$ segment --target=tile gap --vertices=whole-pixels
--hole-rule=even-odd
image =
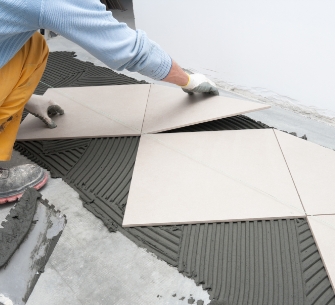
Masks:
[[[302,206],[305,214],[307,216],[306,210],[303,203],[298,190],[292,175],[291,171],[289,167],[283,151],[277,136],[274,128],[272,128],[272,130],[276,139],[280,149],[285,162],[288,170],[290,174],[291,178],[297,193]]]
[[[150,85],[148,94],[146,106],[144,114],[141,128],[140,132],[141,136],[143,134],[142,130],[143,132],[143,127],[146,115],[147,108],[149,101],[150,94],[152,85],[151,83]]]

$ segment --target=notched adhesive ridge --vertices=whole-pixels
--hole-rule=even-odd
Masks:
[[[208,291],[213,304],[262,304],[266,305],[289,304],[295,305],[316,304],[335,304],[335,297],[324,267],[307,223],[306,219],[285,219],[281,220],[269,220],[223,223],[188,225],[184,226],[179,256],[178,271],[195,280],[196,284],[201,285]]]
[[[138,81],[135,79],[113,71],[113,70],[103,67],[95,66],[93,63],[81,61],[75,58],[75,52],[50,52],[45,71],[39,84],[34,93],[42,96],[49,88],[73,87],[92,86],[116,85],[133,84],[145,84],[148,82],[142,81]]]
[[[119,231],[140,246],[146,248],[171,265],[176,266],[181,273],[193,279],[199,285],[208,290],[213,304],[227,305],[254,304],[274,305],[289,304],[335,304],[334,293],[307,223],[305,219],[293,219],[173,226],[122,228],[122,221],[127,200],[139,140],[137,136],[123,138],[108,138],[91,139],[83,144],[81,139],[56,141],[30,141],[16,143],[15,148],[26,156],[52,172],[54,176],[61,177],[79,193],[85,207],[104,222],[110,231]],[[141,83],[106,68],[96,67],[90,63],[84,63],[73,58],[73,53],[58,52],[51,53],[46,72],[41,80],[54,86],[69,86]],[[245,116],[239,116],[198,124],[167,132],[188,132],[271,128],[261,122],[257,122]],[[48,87],[41,83],[36,92],[43,93]]]
[[[181,227],[176,227],[132,228],[126,229],[122,228],[122,223],[139,142],[139,137],[119,137],[117,138],[101,138],[89,139],[88,145],[81,152],[82,139],[71,140],[41,141],[27,141],[15,143],[15,149],[35,162],[51,171],[53,177],[60,177],[78,192],[83,202],[83,206],[104,222],[110,232],[120,231],[140,246],[146,248],[173,266],[177,266]],[[59,144],[60,149],[55,149],[52,154],[48,151]],[[66,147],[66,151],[60,148]]]
[[[307,302],[306,304],[320,304],[335,305],[335,301],[334,292],[328,277],[326,270],[324,266],[308,223],[306,219],[297,219],[296,222],[298,236],[300,256],[301,263],[305,287]]]
[[[14,145],[14,149],[26,156],[31,160],[49,171],[52,178],[60,178],[67,174],[74,166],[85,152],[92,139],[78,139],[76,140],[62,140],[40,141],[27,141],[26,143],[20,142],[16,142]]]
[[[84,202],[84,207],[93,213],[104,222],[110,231],[120,231],[139,245],[148,249],[159,257],[167,261],[172,265],[176,266],[179,241],[181,231],[171,233],[163,228],[137,228],[125,229],[121,227],[128,195],[139,142],[139,137],[120,137],[118,138],[109,138],[93,139],[82,158],[70,172],[64,178],[71,186],[75,188]]]
[[[18,203],[11,209],[9,213],[6,217],[6,221],[4,221],[0,224],[4,227],[0,229],[0,269],[9,261],[10,257],[14,254],[16,250],[20,245],[26,236],[32,224],[33,219],[36,209],[38,199],[41,198],[41,194],[31,187],[30,189],[26,190]]]

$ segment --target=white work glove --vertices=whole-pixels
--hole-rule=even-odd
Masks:
[[[25,106],[26,111],[42,120],[49,128],[56,128],[57,126],[53,120],[52,121],[51,117],[58,114],[62,115],[64,114],[64,110],[56,103],[49,99],[42,96],[36,95],[32,95],[32,96],[29,100]]]
[[[182,89],[189,94],[200,93],[206,93],[212,95],[219,95],[219,92],[215,84],[215,83],[210,80],[205,76],[201,74],[193,74],[189,75],[189,81],[187,85],[185,86],[181,86]]]

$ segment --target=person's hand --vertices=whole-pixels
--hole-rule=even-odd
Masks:
[[[214,82],[210,80],[205,76],[201,74],[188,74],[172,59],[172,64],[169,74],[162,80],[180,86],[183,90],[189,94],[200,93],[208,94],[213,95],[219,95],[219,92]]]
[[[219,95],[219,92],[215,84],[215,83],[210,80],[205,76],[201,74],[193,74],[189,75],[189,81],[187,85],[185,86],[181,86],[182,89],[189,94],[200,93],[206,93],[212,95]]]
[[[25,106],[26,111],[42,120],[49,128],[56,128],[57,126],[53,120],[50,118],[53,116],[58,115],[56,114],[63,115],[64,111],[58,104],[51,100],[42,96],[34,95],[32,95],[32,96]]]

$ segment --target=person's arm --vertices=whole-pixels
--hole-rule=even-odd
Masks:
[[[147,37],[146,33],[140,30],[135,31],[131,29],[124,23],[120,23],[113,17],[111,12],[105,10],[105,6],[97,0],[83,0],[79,1],[65,0],[50,1],[42,0],[42,6],[40,20],[40,27],[48,29],[58,33],[81,46],[107,65],[112,69],[121,70],[126,69],[133,72],[138,72],[156,80],[161,80],[173,83],[177,85],[183,86],[184,91],[189,93],[194,92],[208,92],[214,94],[218,94],[215,84],[200,74],[193,74],[189,76],[182,70],[158,44],[152,41]]]
[[[219,95],[219,91],[214,83],[202,74],[193,74],[189,75],[174,61],[172,61],[172,66],[170,71],[166,77],[162,80],[164,81],[175,84],[179,86],[186,92],[190,94],[196,93],[207,93],[213,95]]]
[[[172,65],[168,75],[162,80],[166,82],[172,83],[179,86],[186,86],[189,82],[189,76],[173,59],[172,61]]]
[[[41,10],[42,14],[38,16],[37,27],[51,30],[78,44],[107,65],[112,69],[121,70],[126,69],[133,72],[138,72],[151,78],[168,82],[178,85],[187,93],[192,94],[195,92],[204,93],[209,93],[215,95],[219,94],[215,84],[201,74],[193,74],[189,75],[183,71],[179,65],[174,61],[170,57],[159,45],[149,39],[143,31],[139,30],[135,31],[131,29],[124,23],[119,23],[112,15],[112,13],[105,10],[105,6],[96,0],[84,0],[78,1],[64,0],[50,1],[42,0]],[[26,110],[43,120],[49,128],[53,128],[57,126],[50,117],[56,114],[63,114],[64,112],[56,103],[45,98],[33,95],[26,105]]]
[[[39,19],[39,26],[53,31],[78,44],[94,56],[111,68],[120,71],[125,69],[133,72],[137,72],[156,80],[163,80],[168,74],[172,65],[172,61],[169,55],[156,43],[152,41],[147,37],[146,33],[140,30],[135,31],[131,29],[124,23],[119,23],[99,0],[83,0],[79,1],[65,0],[50,1],[42,0],[41,15]]]

